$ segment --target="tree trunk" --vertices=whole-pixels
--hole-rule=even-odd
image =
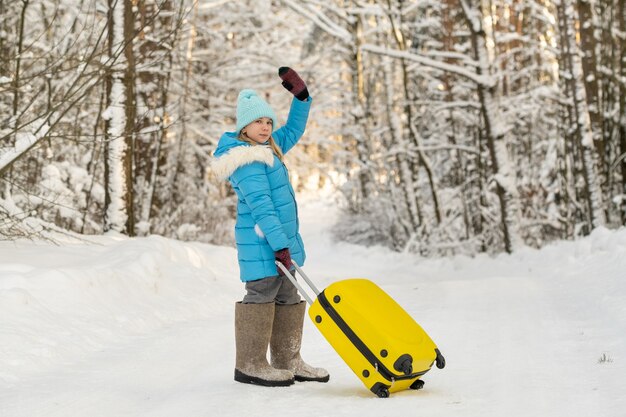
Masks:
[[[90,205],[91,205],[93,193],[93,189],[96,182],[96,173],[101,151],[102,153],[103,142],[98,139],[99,133],[99,129],[101,125],[102,111],[106,95],[105,87],[100,95],[98,111],[93,128],[93,144],[91,152],[91,159],[87,165],[86,169],[90,179],[90,184],[85,196],[85,210],[83,214],[80,233],[84,233]]]
[[[619,85],[619,142],[620,156],[619,154],[621,169],[621,216],[622,224],[626,226],[626,80],[626,36],[619,37],[620,43],[619,53],[620,61],[619,69],[622,81]],[[618,0],[617,5],[618,9],[617,14],[620,34],[626,34],[626,5],[624,0]]]
[[[171,72],[171,57],[174,41],[168,37],[166,42],[158,40],[171,34],[172,2],[155,3],[150,1],[142,0],[138,2],[138,18],[142,29],[139,33],[137,49],[141,69],[137,75],[138,90],[137,99],[144,111],[138,119],[138,131],[147,130],[149,132],[139,135],[133,155],[135,160],[135,187],[138,191],[137,196],[138,216],[140,221],[138,231],[141,236],[151,233],[151,217],[170,202],[168,183],[164,184],[159,180],[159,174],[166,159],[164,142],[166,141],[168,118],[166,106],[169,80]],[[159,198],[157,189],[161,190],[164,198]]]
[[[591,123],[584,82],[584,77],[580,52],[576,39],[576,32],[575,27],[576,21],[573,0],[564,0],[558,7],[560,18],[563,22],[564,33],[560,33],[564,40],[563,44],[565,48],[562,52],[571,69],[568,85],[569,95],[573,101],[573,113],[577,139],[581,146],[582,156],[583,174],[585,182],[585,194],[589,219],[588,221],[589,231],[596,227],[603,226],[606,222],[602,195],[599,184],[595,158],[595,151]]]
[[[12,116],[11,123],[13,127],[13,132],[11,140],[13,146],[17,143],[17,134],[20,125],[19,114],[18,115],[20,96],[21,66],[24,37],[24,31],[26,11],[29,5],[29,0],[23,0],[18,29],[17,50],[14,52],[16,57],[14,75],[12,85],[13,92],[12,109]],[[9,197],[13,190],[13,168],[10,167],[7,174],[7,185],[4,190],[6,194],[5,197]]]
[[[592,8],[592,2],[589,0],[577,0],[579,21],[580,25],[579,31],[580,35],[580,51],[582,54],[582,79],[584,84],[586,99],[586,105],[589,116],[591,132],[598,158],[598,168],[601,174],[599,181],[602,186],[602,192],[608,196],[608,164],[605,163],[606,159],[606,141],[603,135],[603,119],[601,109],[599,86],[599,80],[601,76],[598,71],[598,60],[596,54],[596,40],[594,34],[596,28],[594,12]]]
[[[104,231],[114,231],[132,236],[134,232],[132,186],[132,138],[134,114],[133,91],[134,73],[133,69],[134,63],[132,52],[133,21],[131,0],[108,0],[108,24],[109,54],[112,64],[107,80],[107,104],[105,130],[105,139],[107,143],[105,150],[105,202]]]
[[[350,70],[349,77],[351,88],[351,102],[349,108],[346,112],[344,118],[348,123],[341,128],[346,144],[356,150],[356,157],[358,166],[356,175],[352,174],[353,169],[352,162],[348,160],[347,169],[350,183],[353,184],[348,199],[350,210],[360,212],[363,207],[363,203],[372,193],[375,187],[372,171],[371,153],[368,134],[366,130],[367,102],[364,91],[365,87],[363,61],[363,57],[361,49],[362,37],[362,22],[360,16],[356,16],[348,25],[347,30],[351,37],[351,41],[345,47],[350,50],[345,60],[346,64]]]
[[[359,208],[361,203],[369,197],[374,186],[371,169],[369,139],[365,131],[366,121],[366,110],[367,104],[364,89],[365,84],[364,79],[363,56],[360,46],[362,42],[362,23],[360,17],[356,17],[352,26],[352,32],[354,39],[353,55],[350,64],[352,68],[352,96],[354,100],[354,104],[351,113],[353,120],[352,135],[355,141],[358,159],[360,163],[358,185],[359,195],[356,203]]]
[[[4,18],[0,18],[0,31],[6,31],[7,23],[6,21],[7,11],[4,0],[0,0],[0,17],[6,17]],[[5,44],[5,36],[0,36],[0,56],[4,57],[9,56],[9,51]],[[0,74],[6,74],[9,70],[9,68],[5,59],[0,59]]]
[[[133,49],[133,40],[135,36],[133,4],[133,0],[124,0],[125,9],[124,12],[124,54],[127,64],[125,76],[126,101],[125,106],[125,126],[124,139],[128,147],[128,152],[124,160],[124,165],[126,185],[126,195],[128,219],[126,226],[128,236],[135,236],[135,220],[133,179],[133,160],[135,141],[136,102],[135,97],[135,61]]]
[[[583,198],[583,194],[578,186],[577,178],[584,175],[583,170],[579,168],[582,154],[575,130],[576,122],[573,108],[567,100],[572,70],[570,60],[566,58],[565,54],[561,53],[559,60],[559,88],[563,95],[562,104],[560,108],[561,119],[558,132],[561,136],[563,162],[560,166],[564,187],[564,196],[566,212],[563,214],[566,220],[567,230],[567,237],[572,238],[576,235],[577,225],[580,219],[588,217],[587,209],[579,203]],[[567,32],[562,5],[557,6],[558,24],[558,33],[564,34]],[[559,43],[560,51],[565,51],[569,49],[568,45],[569,39],[565,36],[559,36]]]
[[[17,119],[19,104],[19,97],[22,55],[23,49],[25,19],[26,11],[29,4],[29,0],[22,0],[23,4],[20,17],[18,29],[18,41],[16,55],[16,63],[13,80],[13,99],[12,108],[14,120],[13,122],[16,129],[20,125]]]

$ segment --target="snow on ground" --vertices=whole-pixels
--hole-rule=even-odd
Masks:
[[[373,279],[411,313],[437,343],[448,361],[445,370],[434,369],[425,376],[425,390],[394,393],[390,399],[378,399],[365,389],[312,325],[306,321],[303,355],[311,364],[326,367],[332,375],[329,384],[301,383],[285,388],[267,388],[236,383],[232,380],[234,359],[233,303],[242,297],[234,249],[153,237],[132,239],[116,236],[87,237],[85,242],[42,243],[26,242],[0,242],[0,417],[72,416],[274,416],[283,413],[300,416],[388,416],[392,415],[481,416],[617,417],[626,415],[623,376],[626,370],[626,231],[600,229],[581,241],[556,243],[541,250],[524,249],[513,255],[461,257],[428,260],[379,248],[368,248],[331,241],[328,229],[336,217],[336,208],[329,200],[309,199],[300,206],[303,236],[309,253],[305,269],[321,288],[341,278],[362,277]]]

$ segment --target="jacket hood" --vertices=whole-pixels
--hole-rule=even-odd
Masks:
[[[274,154],[270,147],[266,145],[251,145],[238,139],[236,132],[226,132],[221,136],[214,154],[214,159],[211,164],[211,169],[217,178],[224,180],[228,178],[235,171],[242,166],[255,162],[261,162],[273,167],[274,159]]]

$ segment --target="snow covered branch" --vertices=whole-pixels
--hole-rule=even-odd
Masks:
[[[336,24],[327,16],[315,7],[306,3],[303,5],[299,2],[292,0],[280,0],[284,3],[298,13],[309,19],[319,27],[332,36],[339,39],[346,44],[352,43],[352,36],[347,30]]]
[[[410,52],[392,49],[370,44],[366,44],[362,46],[362,50],[378,54],[407,60],[419,63],[425,66],[437,69],[459,75],[475,83],[483,86],[487,88],[492,88],[496,81],[493,77],[486,75],[478,75],[475,71],[469,70],[463,67],[445,63],[418,55]]]

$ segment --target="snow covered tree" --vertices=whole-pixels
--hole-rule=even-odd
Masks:
[[[22,53],[17,53],[20,47],[14,30],[7,27],[0,30],[3,47],[4,74],[0,74],[0,113],[4,115],[0,119],[0,175],[4,192],[0,205],[8,215],[10,224],[28,219],[33,214],[48,222],[46,227],[56,224],[62,227],[81,228],[81,220],[76,211],[83,203],[86,183],[84,173],[72,160],[84,158],[81,124],[87,118],[85,108],[86,98],[101,85],[102,75],[95,67],[100,65],[99,45],[103,45],[106,22],[95,12],[94,3],[56,1],[42,3],[10,2],[2,4],[4,22],[19,28],[18,22],[22,21]],[[73,142],[72,152],[62,148],[66,139]],[[15,70],[19,67],[19,83]],[[89,44],[95,48],[85,47]]]
[[[482,14],[479,8],[472,8],[470,4],[460,0],[471,34],[474,57],[477,63],[476,71],[480,79],[476,84],[484,125],[486,139],[491,159],[494,185],[499,199],[501,220],[505,251],[512,252],[521,242],[519,227],[519,206],[516,176],[508,153],[506,136],[508,129],[501,122],[498,116],[497,98],[495,92],[495,83],[491,75],[489,59],[489,52],[486,45],[486,35],[482,25]]]

